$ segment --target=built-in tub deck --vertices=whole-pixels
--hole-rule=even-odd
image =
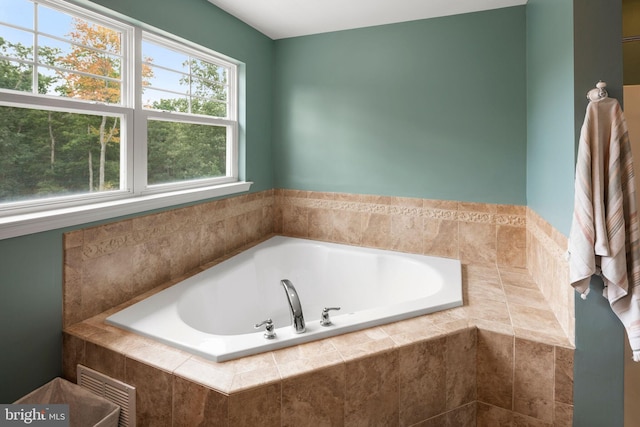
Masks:
[[[242,392],[273,384],[285,384],[289,380],[327,368],[343,365],[399,350],[424,342],[473,332],[473,355],[467,358],[473,362],[473,396],[466,398],[478,402],[494,399],[491,391],[483,398],[482,384],[487,381],[497,381],[495,370],[503,372],[503,380],[510,382],[513,394],[519,379],[512,374],[521,366],[527,366],[528,375],[541,376],[538,381],[551,381],[551,422],[570,418],[572,409],[572,381],[573,347],[542,295],[526,270],[488,265],[464,265],[463,270],[463,306],[342,335],[220,363],[213,362],[104,323],[106,317],[175,283],[167,283],[128,302],[84,321],[67,327],[64,331],[64,376],[75,381],[75,366],[80,363],[124,381],[142,383],[155,390],[156,396],[147,399],[158,399],[158,390],[167,386],[169,411],[176,411],[176,384],[194,384],[219,392],[224,396],[243,396]],[[502,406],[500,396],[488,403],[491,409],[517,411],[518,399],[511,394]],[[539,419],[548,419],[547,408],[532,408],[532,402],[541,400],[533,397],[531,401],[522,403],[527,409],[519,411]],[[232,405],[230,400],[225,410],[229,420],[233,419],[233,411],[251,411],[245,404]],[[522,350],[523,355],[530,353],[529,360],[517,360],[518,342],[523,346],[535,346]],[[496,337],[510,339],[503,351],[495,349]],[[139,408],[153,407],[157,409],[157,404],[139,402]],[[481,355],[488,352],[497,351],[496,360]],[[480,363],[505,363],[510,366],[485,366]],[[144,399],[150,391],[139,390],[138,399]],[[158,378],[164,378],[169,384],[157,384]],[[154,419],[150,412],[139,416]],[[403,367],[401,362],[398,367],[401,377]],[[495,383],[488,388],[495,390]]]

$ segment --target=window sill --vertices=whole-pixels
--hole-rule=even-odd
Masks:
[[[236,182],[212,187],[188,190],[128,198],[119,200],[86,205],[4,217],[0,218],[0,240],[30,234],[99,221],[161,208],[239,193],[248,191],[253,182]]]

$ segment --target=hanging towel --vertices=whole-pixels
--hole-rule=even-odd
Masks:
[[[585,298],[589,291],[590,277],[598,273],[604,281],[604,295],[608,300],[612,309],[624,325],[632,348],[635,362],[640,360],[640,239],[632,157],[627,127],[620,105],[615,98],[603,98],[589,103],[581,131],[576,166],[574,212],[569,239],[569,271],[571,285]]]

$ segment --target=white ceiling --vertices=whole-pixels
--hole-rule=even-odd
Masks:
[[[208,0],[212,3],[273,39],[277,39],[386,24],[500,8],[525,4],[528,0]]]

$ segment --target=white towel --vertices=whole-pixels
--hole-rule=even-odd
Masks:
[[[593,274],[601,275],[605,286],[604,293],[614,311],[626,328],[635,361],[640,361],[640,236],[631,150],[626,123],[619,103],[614,98],[603,98],[589,103],[581,131],[576,168],[574,210],[569,242],[569,268],[571,285],[585,297],[588,292],[590,279]]]

